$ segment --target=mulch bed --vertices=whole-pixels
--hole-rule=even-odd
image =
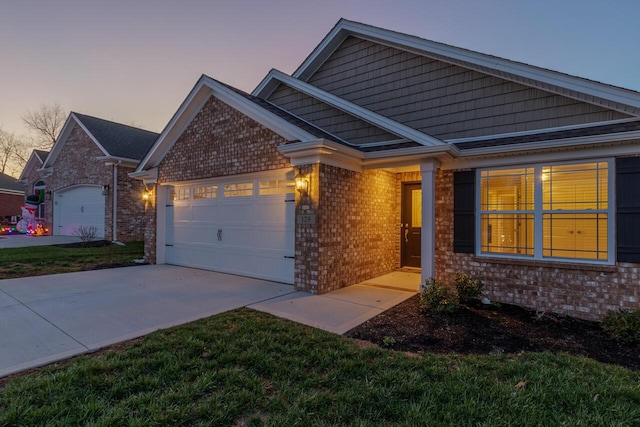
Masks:
[[[533,352],[564,352],[592,358],[601,362],[616,364],[635,370],[640,370],[640,345],[625,344],[612,339],[601,329],[599,323],[548,313],[542,313],[509,304],[461,306],[455,313],[438,315],[425,313],[419,305],[419,294],[409,299],[346,333],[348,337],[371,342],[379,346],[401,351],[443,354],[491,354]]]

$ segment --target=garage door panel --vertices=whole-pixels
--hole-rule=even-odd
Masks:
[[[294,262],[292,258],[294,250],[294,203],[284,202],[286,198],[293,198],[292,194],[286,195],[224,197],[222,190],[214,197],[197,199],[193,199],[196,188],[208,185],[217,186],[221,189],[223,185],[214,182],[194,184],[190,191],[182,192],[189,195],[188,199],[174,201],[172,208],[168,208],[167,218],[174,218],[167,222],[167,247],[165,251],[165,259],[166,263],[243,275],[288,283],[293,283]],[[184,185],[179,188],[190,188]],[[256,180],[253,188],[257,188]]]
[[[54,196],[54,228],[53,233],[57,235],[77,235],[81,227],[95,227],[97,232],[96,237],[100,238],[104,238],[105,225],[105,198],[100,187],[94,186],[79,186],[67,190],[56,192]]]

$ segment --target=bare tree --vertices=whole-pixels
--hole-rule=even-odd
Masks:
[[[27,161],[28,147],[18,138],[13,134],[0,129],[0,172],[5,173],[8,167],[12,167],[12,172],[23,168]]]
[[[64,124],[66,119],[66,112],[58,103],[53,104],[42,104],[36,111],[28,111],[22,118],[27,128],[37,134],[37,148],[48,150],[51,148]]]

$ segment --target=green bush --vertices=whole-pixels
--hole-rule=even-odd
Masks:
[[[432,278],[426,280],[425,285],[420,293],[420,302],[422,309],[429,313],[450,313],[454,311],[458,308],[457,297],[445,284]]]
[[[618,311],[609,311],[605,316],[602,322],[602,329],[615,339],[629,343],[640,343],[640,310],[636,310],[632,311],[623,309]]]
[[[464,274],[455,273],[453,278],[457,293],[459,302],[462,303],[469,303],[480,298],[484,289],[484,283],[479,280],[474,280]]]

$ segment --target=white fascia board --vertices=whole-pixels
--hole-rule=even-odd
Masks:
[[[441,162],[449,161],[455,158],[459,155],[459,150],[453,145],[439,147],[414,147],[365,153],[363,164],[364,169],[389,168],[401,167],[414,165],[422,162],[427,159],[435,159]]]
[[[95,159],[100,161],[116,163],[124,167],[131,167],[135,168],[139,164],[139,160],[134,159],[115,156],[100,156]]]
[[[537,129],[525,131],[512,132],[499,134],[486,135],[473,137],[449,139],[445,140],[448,143],[453,144],[469,142],[474,142],[493,139],[514,137],[534,135],[553,132],[588,128],[608,125],[619,124],[638,121],[638,118],[630,118],[626,119],[620,119],[573,125],[562,126],[550,128]]]
[[[640,131],[629,132],[601,135],[595,135],[554,140],[542,141],[527,143],[494,146],[465,150],[461,150],[460,157],[482,156],[493,155],[497,154],[502,155],[512,153],[519,153],[525,151],[532,151],[561,148],[580,146],[613,142],[620,142],[636,140],[640,140]]]
[[[244,97],[207,76],[203,75],[187,97],[147,154],[138,166],[137,171],[150,167],[156,167],[203,106],[209,100],[210,96],[214,96],[231,107],[250,117],[257,122],[290,140],[310,140],[316,137],[257,105]]]
[[[0,189],[0,193],[8,195],[23,196],[25,195],[25,191],[14,190],[8,189]]]
[[[288,157],[293,166],[300,166],[308,164],[322,163],[358,172],[362,171],[362,163],[363,153],[357,150],[323,139],[317,139],[315,140],[281,145],[277,148],[279,152]]]
[[[105,156],[109,156],[110,155],[108,152],[96,138],[91,133],[80,120],[76,117],[74,113],[70,113],[75,119],[78,124],[83,130],[98,147],[104,154]]]
[[[562,149],[550,150],[514,155],[474,158],[466,158],[462,157],[443,164],[441,169],[448,170],[453,170],[488,167],[496,167],[526,165],[545,162],[576,161],[601,158],[605,158],[640,155],[640,150],[637,144],[624,143],[624,144],[605,145],[593,147],[566,147]]]
[[[57,158],[64,144],[70,135],[74,125],[77,121],[77,119],[73,113],[70,113],[65,122],[62,129],[59,134],[42,166],[43,169],[52,166],[52,164]]]
[[[507,74],[576,92],[629,106],[636,109],[640,109],[640,93],[633,91],[537,67],[428,40],[388,30],[354,22],[342,20],[334,28],[312,54],[292,76],[299,77],[322,53],[322,49],[330,46],[333,37],[345,37],[344,32],[357,36],[373,39],[374,42],[385,42],[396,48],[406,47],[417,53],[427,56],[431,54],[444,61],[448,58],[458,65],[466,64],[476,66],[481,72],[512,80]],[[579,97],[575,99],[585,100]]]
[[[502,166],[546,162],[580,160],[601,157],[634,156],[640,155],[640,139],[626,139],[622,138],[615,140],[610,139],[596,143],[578,143],[576,138],[573,144],[548,144],[543,148],[524,150],[505,151],[473,155],[464,151],[461,156],[443,165],[443,169],[451,170],[483,167]],[[639,134],[636,138],[640,138]]]
[[[25,180],[27,179],[28,171],[30,171],[34,166],[34,164],[38,163],[42,164],[41,160],[39,158],[35,152],[36,151],[33,151],[23,169],[19,177],[19,180]]]
[[[149,184],[153,184],[157,183],[158,173],[158,167],[153,168],[140,171],[135,171],[127,174],[130,178],[138,180],[142,180],[145,185]]]
[[[156,167],[168,151],[191,121],[204,105],[211,95],[211,90],[205,87],[202,76],[191,91],[187,96],[151,148],[139,164],[136,172],[149,167]]]
[[[444,161],[454,158],[459,154],[459,150],[454,146],[449,145],[443,146],[422,146],[366,153],[323,139],[289,144],[279,146],[278,151],[288,157],[293,166],[298,166],[309,164],[320,163],[327,164],[355,171],[361,171],[365,169],[373,169],[395,167],[414,165],[426,159],[436,159]]]
[[[289,76],[277,70],[271,70],[269,74],[271,78],[276,79],[310,96],[328,104],[333,107],[352,115],[364,121],[391,133],[419,143],[428,146],[437,146],[447,144],[443,141],[388,118],[316,87]]]
[[[267,110],[259,106],[250,100],[212,79],[205,76],[207,82],[213,91],[213,95],[226,104],[246,115],[264,126],[277,133],[287,140],[299,140],[306,141],[318,138],[310,133],[309,133],[290,123],[286,120]]]

